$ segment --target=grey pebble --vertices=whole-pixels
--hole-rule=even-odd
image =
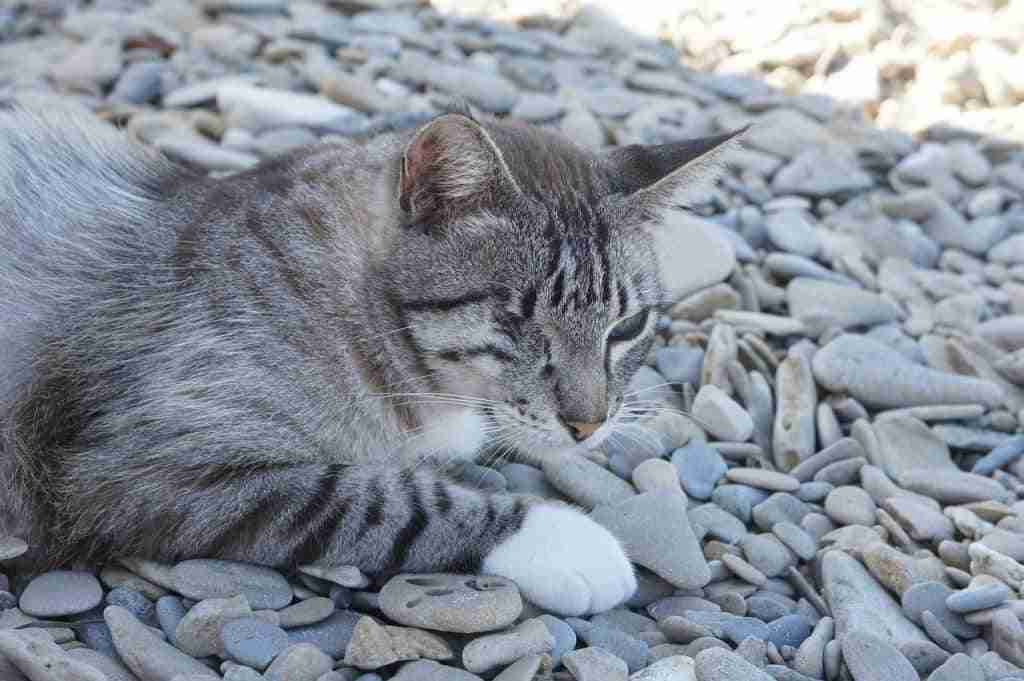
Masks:
[[[107,592],[105,599],[107,605],[117,605],[123,607],[133,614],[137,619],[150,626],[157,626],[154,603],[138,592],[124,587],[118,587]]]
[[[654,353],[656,369],[669,381],[682,384],[687,382],[693,385],[699,385],[704,356],[704,350],[698,347],[683,345],[660,347]]]
[[[604,468],[582,457],[569,457],[562,459],[554,457],[544,462],[544,472],[551,485],[570,498],[588,509],[604,504],[612,504],[630,499],[637,494],[632,486]]]
[[[170,681],[177,675],[195,675],[216,678],[217,674],[193,658],[183,653],[173,646],[163,641],[148,628],[137,620],[126,610],[117,606],[109,606],[104,611],[103,616],[110,629],[118,655],[125,665],[143,681]]]
[[[221,638],[225,655],[238,663],[261,670],[266,669],[276,656],[290,645],[289,634],[282,629],[256,617],[244,617],[226,622],[221,629]]]
[[[807,561],[813,559],[817,551],[817,541],[813,536],[797,525],[791,522],[779,522],[772,525],[772,531],[775,536],[801,559]]]
[[[474,673],[483,673],[500,666],[507,665],[527,655],[548,653],[554,648],[555,640],[545,624],[538,619],[530,619],[521,623],[514,628],[503,632],[489,634],[473,639],[462,651],[463,667]],[[564,656],[563,663],[567,663]],[[568,623],[572,625],[571,619]]]
[[[764,531],[770,531],[777,523],[788,522],[799,524],[810,511],[811,507],[795,496],[787,493],[775,493],[754,507],[752,513],[752,519],[757,526]]]
[[[733,515],[744,523],[749,523],[752,518],[753,508],[769,498],[769,493],[746,485],[727,484],[718,486],[712,494],[712,502]]]
[[[1003,604],[1011,595],[1011,591],[1005,584],[1000,582],[970,588],[950,594],[946,600],[946,605],[953,613],[967,613],[994,607]]]
[[[396,675],[392,677],[392,681],[482,681],[480,677],[467,671],[428,660],[420,660],[404,664]]]
[[[672,463],[676,468],[684,490],[693,498],[704,500],[710,499],[716,484],[726,475],[727,465],[719,452],[700,441],[693,441],[674,451],[671,458]]]
[[[904,655],[888,641],[862,629],[856,629],[846,634],[841,641],[843,658],[855,681],[919,681],[918,673]]]
[[[589,647],[567,653],[563,659],[566,667],[577,681],[626,681],[628,676],[628,669],[625,662],[606,650],[596,647]]]
[[[155,613],[160,627],[169,642],[176,643],[174,636],[178,625],[186,613],[185,609],[180,598],[170,595],[159,597],[155,605]]]
[[[747,533],[747,527],[734,516],[712,503],[708,503],[691,509],[688,514],[691,526],[699,538],[711,537],[730,544],[738,543]]]
[[[357,622],[360,618],[360,614],[350,610],[338,610],[326,619],[313,624],[297,627],[287,630],[286,634],[290,643],[312,643],[333,658],[343,658]]]
[[[709,628],[717,638],[730,641],[737,645],[748,637],[767,639],[769,630],[767,624],[755,618],[738,616],[727,613],[702,611],[689,611],[685,613],[685,618],[691,622]]]
[[[773,534],[751,534],[744,538],[741,544],[745,558],[753,566],[768,577],[774,577],[784,574],[788,568],[797,564],[797,556]]]
[[[180,562],[170,571],[176,593],[198,601],[208,598],[226,598],[240,594],[245,596],[251,608],[255,610],[268,609],[280,609],[291,603],[293,595],[291,587],[280,573],[266,567],[232,561],[205,559],[197,559]]]
[[[335,603],[331,598],[315,597],[298,602],[279,611],[279,625],[286,629],[313,624],[322,621],[330,616],[335,611]]]
[[[331,671],[334,663],[331,658],[312,644],[294,644],[284,649],[276,658],[266,671],[263,677],[266,681],[317,681],[322,675]]]
[[[1009,465],[1024,455],[1024,436],[1017,436],[998,446],[976,462],[970,472],[980,475],[989,475],[996,470]]]
[[[921,615],[921,623],[931,640],[950,653],[958,653],[965,651],[965,646],[958,638],[948,631],[937,616],[929,610],[925,610]]]
[[[986,681],[985,670],[976,660],[962,653],[954,655],[936,669],[927,677],[927,681]]]
[[[715,647],[704,650],[697,654],[695,658],[695,671],[697,681],[772,681],[773,677],[751,664],[735,653],[725,649]]]
[[[813,625],[807,618],[799,614],[786,615],[768,623],[768,631],[767,640],[773,643],[780,648],[787,645],[796,648],[800,646],[811,634]]]
[[[962,616],[950,611],[946,605],[946,600],[954,592],[947,586],[939,582],[929,581],[912,585],[902,596],[902,607],[907,616],[916,622],[921,623],[921,614],[925,611],[931,611],[948,631],[961,638],[972,638],[978,635],[978,628],[967,623]]]
[[[437,631],[472,633],[495,630],[511,624],[522,613],[523,603],[517,586],[510,580],[500,577],[436,573],[398,575],[389,580],[380,591],[380,608],[391,619],[401,624]]]
[[[103,598],[103,592],[99,580],[90,572],[78,571],[57,570],[42,574],[32,579],[21,594],[18,605],[24,613],[31,616],[43,618],[63,617],[88,611],[100,604]]]
[[[646,665],[649,646],[646,643],[624,632],[577,618],[570,618],[565,621],[571,626],[579,638],[590,646],[604,649],[626,662],[629,672],[634,672]]]
[[[908,660],[921,677],[925,677],[949,659],[950,653],[944,650],[931,641],[912,641],[904,643],[899,650]]]
[[[554,646],[549,653],[552,659],[552,664],[554,668],[560,667],[562,655],[576,648],[577,640],[576,633],[571,626],[563,620],[549,614],[543,614],[537,618],[544,623],[553,637],[555,642]]]
[[[748,615],[766,622],[770,622],[792,612],[796,607],[796,602],[791,598],[771,592],[761,591],[747,598]]]

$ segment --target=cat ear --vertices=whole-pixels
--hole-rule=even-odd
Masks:
[[[421,129],[405,149],[401,164],[398,194],[400,207],[417,221],[452,217],[492,201],[503,192],[519,192],[518,187],[504,160],[501,152],[491,137],[479,123],[466,115],[451,113],[436,118]]]
[[[735,257],[731,245],[712,222],[681,210],[706,198],[725,167],[725,158],[746,128],[722,135],[655,146],[628,146],[609,152],[604,160],[610,167],[622,192],[610,198],[610,210],[616,223],[642,229],[651,239],[666,303],[676,301],[696,291],[724,280],[735,267]]]
[[[605,154],[603,159],[609,168],[621,194],[626,196],[625,208],[632,212],[642,213],[648,220],[670,206],[688,207],[705,199],[725,169],[727,155],[739,141],[748,126],[725,134],[659,145],[631,145],[615,149]]]

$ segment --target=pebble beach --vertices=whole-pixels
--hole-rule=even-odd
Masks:
[[[509,580],[487,575],[401,575],[378,581],[354,568],[308,566],[289,574],[256,565],[201,559],[170,565],[138,560],[26,575],[12,565],[29,548],[20,538],[0,536],[0,681],[999,681],[1024,678],[1024,56],[1024,2],[792,2],[771,12],[745,1],[666,14],[645,33],[592,6],[518,12],[504,4],[375,0],[94,0],[33,0],[0,6],[0,104],[23,96],[59,95],[176,160],[216,176],[237,172],[302,145],[419,125],[456,100],[482,112],[555,128],[586,148],[662,143],[750,126],[726,173],[694,219],[732,247],[711,259],[689,258],[694,278],[732,266],[730,277],[672,304],[661,320],[657,343],[629,390],[654,408],[643,429],[573,460],[464,465],[463,477],[483,487],[566,501],[582,508],[620,540],[636,567],[639,589],[622,607],[578,619],[543,612]]]

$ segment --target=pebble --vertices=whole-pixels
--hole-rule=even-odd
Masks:
[[[698,392],[691,411],[694,417],[715,437],[727,441],[744,442],[749,439],[753,432],[754,424],[749,414],[722,390],[714,385],[705,385]]]
[[[716,485],[726,474],[728,466],[718,451],[708,446],[705,442],[693,441],[674,451],[671,460],[677,471],[678,478],[687,494],[695,499],[706,500],[711,497]]]
[[[507,665],[527,655],[547,653],[554,649],[555,639],[543,621],[531,619],[523,622],[513,629],[506,632],[491,634],[477,638],[467,644],[462,653],[463,666],[471,672],[482,673],[497,667]],[[563,657],[563,662],[567,665],[570,653]]]
[[[350,610],[337,610],[326,619],[313,624],[287,629],[287,637],[291,643],[311,643],[333,658],[343,658],[356,624],[360,618],[359,614]]]
[[[174,591],[196,601],[211,598],[225,598],[243,594],[253,610],[280,609],[290,604],[293,597],[292,586],[277,572],[267,567],[231,561],[205,559],[185,560],[175,565],[171,573]]]
[[[875,523],[877,508],[871,496],[860,487],[848,486],[841,486],[831,491],[825,501],[825,509],[830,518],[840,525],[859,525],[870,526]]]
[[[680,474],[673,464],[662,459],[649,459],[640,463],[633,470],[631,476],[634,485],[639,492],[645,492],[666,489],[681,493],[683,489],[680,482]]]
[[[110,630],[119,657],[130,670],[143,681],[171,681],[177,674],[216,677],[215,673],[204,665],[165,642],[122,607],[110,606],[103,611],[103,617]]]
[[[721,648],[710,648],[700,652],[695,658],[695,669],[697,681],[773,681],[773,677],[751,664],[735,653]]]
[[[893,598],[868,572],[859,561],[842,551],[832,550],[825,553],[821,560],[821,571],[822,593],[834,618],[837,638],[859,629],[875,632],[898,646],[908,641],[928,639],[923,632],[903,612],[900,606]]]
[[[645,567],[672,584],[682,589],[697,588],[709,583],[711,575],[688,519],[685,499],[675,492],[658,490],[637,495],[620,503],[595,509],[591,517],[606,528],[622,542],[627,553],[634,562]]]
[[[943,627],[955,635],[962,638],[972,638],[978,635],[978,629],[964,621],[963,617],[949,610],[945,602],[953,592],[947,585],[937,582],[924,582],[911,586],[902,596],[902,605],[904,613],[915,622],[921,623],[921,614],[926,610],[932,612],[939,620]]]
[[[553,647],[549,654],[551,658],[553,667],[556,668],[561,664],[561,659],[564,654],[575,649],[577,642],[577,637],[575,632],[571,626],[563,620],[548,614],[544,614],[537,618],[544,623],[555,642]]]
[[[316,681],[323,675],[331,671],[333,666],[333,660],[327,655],[314,645],[302,643],[292,645],[284,649],[267,669],[263,676],[266,681]]]
[[[791,614],[776,619],[768,624],[768,633],[767,640],[772,643],[778,648],[785,646],[790,646],[797,649],[812,633],[813,624],[802,614]]]
[[[363,616],[356,623],[350,640],[346,648],[344,660],[345,664],[361,669],[377,669],[391,664],[398,661],[399,657],[395,651],[391,639],[386,630],[371,617]]]
[[[393,677],[391,681],[482,681],[481,677],[461,669],[444,665],[433,661],[425,660],[420,660],[403,665],[397,674]],[[318,681],[323,681],[323,677]]]
[[[921,677],[925,677],[949,658],[950,654],[934,643],[930,642],[909,642],[900,647],[900,652],[911,664]]]
[[[981,665],[972,658],[961,653],[952,656],[929,675],[926,681],[985,681],[986,677],[985,672]]]
[[[330,598],[322,597],[314,597],[299,602],[287,607],[279,612],[279,625],[285,629],[317,623],[329,617],[335,610],[334,602]]]
[[[244,617],[231,620],[224,624],[221,630],[221,637],[224,651],[227,657],[238,663],[261,670],[266,669],[273,659],[290,645],[289,634],[279,627],[271,624],[257,617]]]
[[[108,681],[107,676],[93,666],[75,658],[70,657],[44,633],[39,628],[20,631],[6,630],[0,632],[0,656],[7,658],[12,664],[34,681]],[[0,662],[0,672],[4,665]]]
[[[206,599],[196,604],[186,613],[177,626],[172,639],[175,645],[183,651],[197,658],[217,654],[223,654],[220,632],[223,625],[230,620],[251,616],[252,612],[244,596],[236,596],[228,599]]]
[[[598,647],[589,647],[567,653],[563,659],[566,667],[577,681],[626,681],[628,677],[628,669],[626,663],[611,653]]]
[[[907,659],[890,641],[864,629],[856,629],[844,635],[841,641],[843,658],[855,681],[919,681],[918,673]]]
[[[810,364],[804,355],[792,354],[779,364],[776,373],[776,409],[772,439],[772,452],[775,465],[781,470],[788,471],[815,453],[816,436],[815,431],[815,416],[817,401],[817,391]]]
[[[583,640],[587,645],[600,648],[609,652],[626,662],[629,671],[634,672],[646,665],[648,658],[648,645],[635,637],[619,630],[577,618],[572,618],[565,620],[573,629],[579,638]]]
[[[99,605],[103,599],[103,591],[98,579],[90,572],[58,570],[45,573],[33,579],[25,588],[19,600],[19,606],[26,615],[42,618],[50,618],[63,617],[88,611]]]
[[[380,609],[391,619],[398,623],[431,630],[461,633],[475,633],[500,629],[514,622],[523,609],[523,602],[515,583],[500,577],[445,574],[396,575],[384,585],[380,592]]]
[[[1003,390],[994,383],[979,379],[949,374],[912,363],[886,345],[861,335],[843,334],[815,354],[812,364],[815,377],[822,385],[832,392],[848,394],[865,404],[878,408],[892,408],[934,404],[979,403],[995,407],[1003,402]]]
[[[543,463],[543,470],[550,484],[576,502],[589,509],[605,504],[610,504],[627,500],[637,494],[632,486],[604,468],[582,457],[553,457]]]
[[[732,468],[727,471],[726,478],[733,483],[746,485],[764,490],[778,492],[793,492],[799,489],[800,481],[789,475],[764,469],[752,468]]]

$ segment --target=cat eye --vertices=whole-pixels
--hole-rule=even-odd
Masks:
[[[647,322],[650,309],[646,308],[633,315],[617,323],[612,329],[608,336],[608,342],[623,342],[632,340],[639,336],[645,329]]]

